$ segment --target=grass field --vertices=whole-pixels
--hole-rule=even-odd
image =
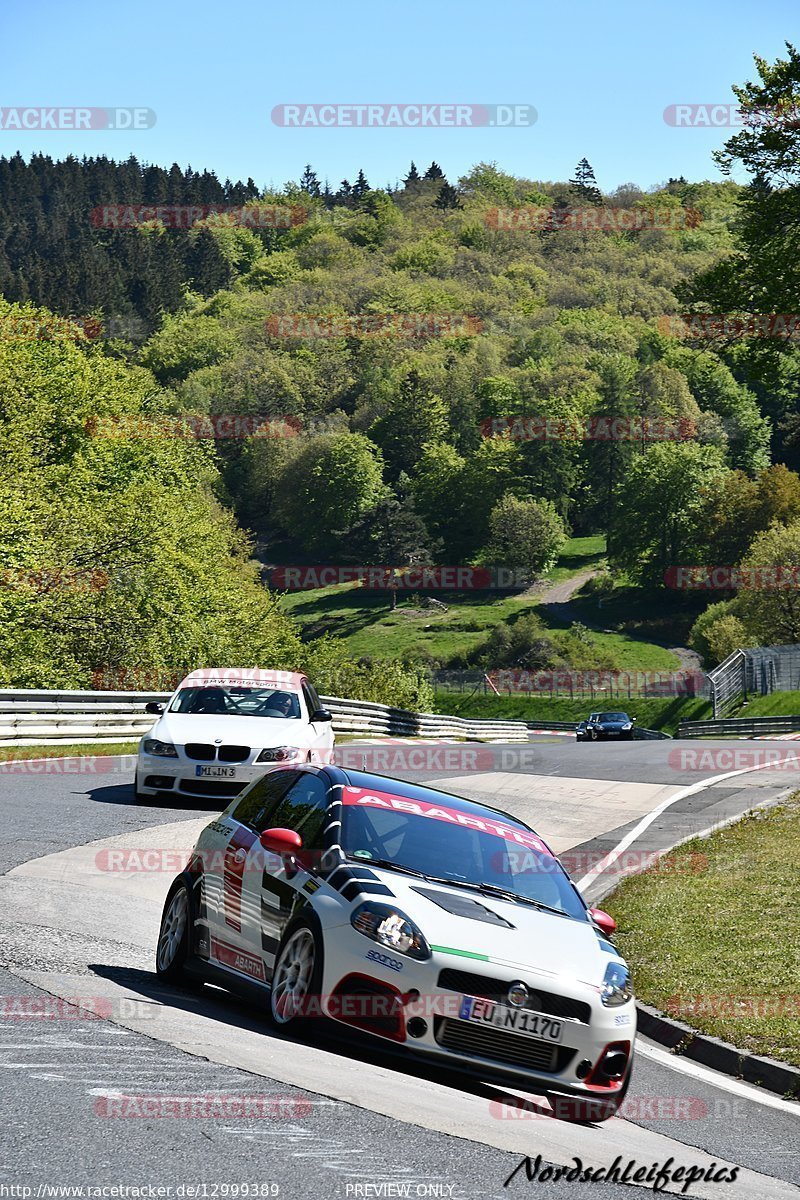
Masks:
[[[752,717],[776,715],[800,715],[800,692],[790,692],[774,692],[765,696],[755,696],[751,698],[737,710],[729,715],[735,717]]]
[[[674,868],[668,873],[649,872],[626,880],[603,904],[619,924],[615,941],[632,968],[636,992],[639,999],[745,1051],[767,1055],[800,1067],[800,908],[797,903],[797,863],[800,852],[800,792],[784,805],[754,814],[706,839],[696,839],[673,852]],[[682,872],[681,866],[692,854],[704,856]]]
[[[546,594],[436,593],[436,597],[448,606],[447,612],[426,608],[399,593],[397,609],[390,611],[388,594],[370,593],[351,583],[326,588],[284,594],[280,607],[299,621],[305,640],[328,633],[346,640],[349,653],[358,658],[411,658],[446,665],[457,656],[472,652],[494,627],[535,609],[546,627],[554,630],[568,628],[570,621],[559,621],[539,604]],[[613,655],[619,670],[675,670],[680,664],[671,652],[626,631],[592,634],[596,646]],[[570,539],[554,569],[544,579],[558,584],[602,562],[605,546],[604,538],[600,535]]]
[[[617,699],[603,703],[597,701],[563,698],[541,698],[531,699],[523,695],[501,696],[477,694],[472,696],[455,692],[438,691],[436,695],[436,711],[466,717],[522,720],[546,726],[547,719],[562,722],[583,720],[594,708],[603,707],[624,710],[637,718],[637,726],[674,734],[679,720],[699,720],[711,717],[711,705],[704,700],[691,698],[637,699]]]
[[[28,746],[10,745],[0,746],[0,763],[18,760],[83,756],[96,756],[131,755],[137,753],[138,740],[133,742],[99,744],[95,743],[68,745],[51,743],[38,746]]]

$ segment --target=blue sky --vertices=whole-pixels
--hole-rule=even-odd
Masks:
[[[605,191],[630,180],[648,188],[672,175],[698,179],[719,177],[710,156],[731,131],[669,127],[662,112],[671,103],[731,103],[730,84],[754,77],[753,52],[772,60],[782,54],[785,40],[800,41],[796,2],[780,0],[754,5],[743,0],[660,0],[575,0],[568,4],[544,0],[371,0],[282,0],[104,3],[75,0],[32,0],[9,12],[9,1],[0,21],[4,49],[0,106],[140,106],[156,110],[155,127],[134,132],[95,131],[23,132],[0,129],[0,154],[44,152],[56,157],[102,154],[214,169],[221,178],[253,177],[259,185],[297,179],[306,161],[334,186],[363,167],[372,186],[383,186],[404,174],[412,157],[422,169],[435,158],[453,181],[479,161],[493,161],[513,174],[544,180],[569,178],[579,158],[588,157]],[[370,129],[288,129],[272,124],[271,109],[279,103],[505,103],[534,105],[539,119],[530,128]]]

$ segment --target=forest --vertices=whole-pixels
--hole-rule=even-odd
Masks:
[[[225,661],[304,666],[323,687],[415,705],[431,699],[413,661],[382,661],[380,651],[354,657],[337,637],[309,638],[261,576],[264,564],[462,564],[524,570],[534,580],[552,570],[569,539],[603,535],[605,551],[594,592],[637,594],[656,606],[693,605],[690,643],[712,664],[739,646],[800,640],[797,587],[747,587],[755,568],[800,567],[800,352],[800,124],[784,115],[798,110],[800,57],[790,45],[786,60],[758,64],[759,79],[738,89],[746,123],[716,156],[723,173],[736,165],[750,182],[669,180],[646,190],[630,182],[604,195],[585,157],[567,182],[512,177],[496,163],[479,163],[458,180],[412,163],[392,186],[372,186],[362,169],[332,188],[310,166],[279,190],[217,178],[213,171],[104,159],[0,158],[0,556],[0,679],[18,686],[87,686],[103,677],[154,686],[188,666]],[[496,665],[570,665],[570,643],[544,645],[535,619],[495,637]],[[720,582],[690,568],[741,567]]]

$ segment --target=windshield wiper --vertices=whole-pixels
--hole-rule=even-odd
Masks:
[[[534,898],[488,883],[483,883],[475,885],[482,894],[510,900],[534,906],[539,909],[562,916],[570,916],[564,910],[547,904]]]

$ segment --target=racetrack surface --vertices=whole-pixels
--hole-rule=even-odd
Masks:
[[[503,1089],[415,1064],[368,1042],[357,1044],[334,1028],[313,1030],[310,1040],[293,1041],[268,1026],[257,1006],[208,986],[199,993],[163,987],[152,974],[153,947],[171,871],[116,873],[99,868],[98,851],[126,846],[163,852],[188,848],[213,810],[137,807],[131,802],[131,760],[107,760],[90,773],[0,772],[5,838],[0,846],[0,895],[6,915],[0,988],[5,996],[93,997],[110,1019],[69,1019],[63,1006],[53,1019],[15,1016],[7,999],[0,1027],[0,1078],[6,1119],[0,1183],[278,1183],[284,1198],[403,1194],[378,1185],[409,1185],[409,1195],[502,1196],[540,1189],[540,1196],[603,1197],[620,1193],[621,1183],[528,1182],[521,1171],[505,1190],[502,1183],[526,1154],[546,1162],[610,1167],[617,1156],[641,1166],[673,1159],[672,1166],[739,1164],[743,1169],[735,1183],[695,1183],[684,1195],[724,1197],[800,1195],[800,1107],[666,1054],[642,1040],[623,1118],[585,1129],[554,1120],[543,1105],[519,1108]],[[800,752],[795,742],[760,744],[784,764],[733,776],[686,795],[692,785],[753,763],[728,761],[732,743],[639,742],[580,745],[562,736],[518,746],[454,747],[450,757],[438,755],[386,759],[387,772],[494,803],[530,821],[559,854],[569,849],[588,870],[655,809],[678,796],[629,846],[654,851],[732,818],[755,804],[775,801],[794,786]],[[124,1118],[104,1115],[116,1095],[219,1094],[283,1096],[273,1117]],[[624,857],[583,889],[589,897],[614,883],[625,868]]]

